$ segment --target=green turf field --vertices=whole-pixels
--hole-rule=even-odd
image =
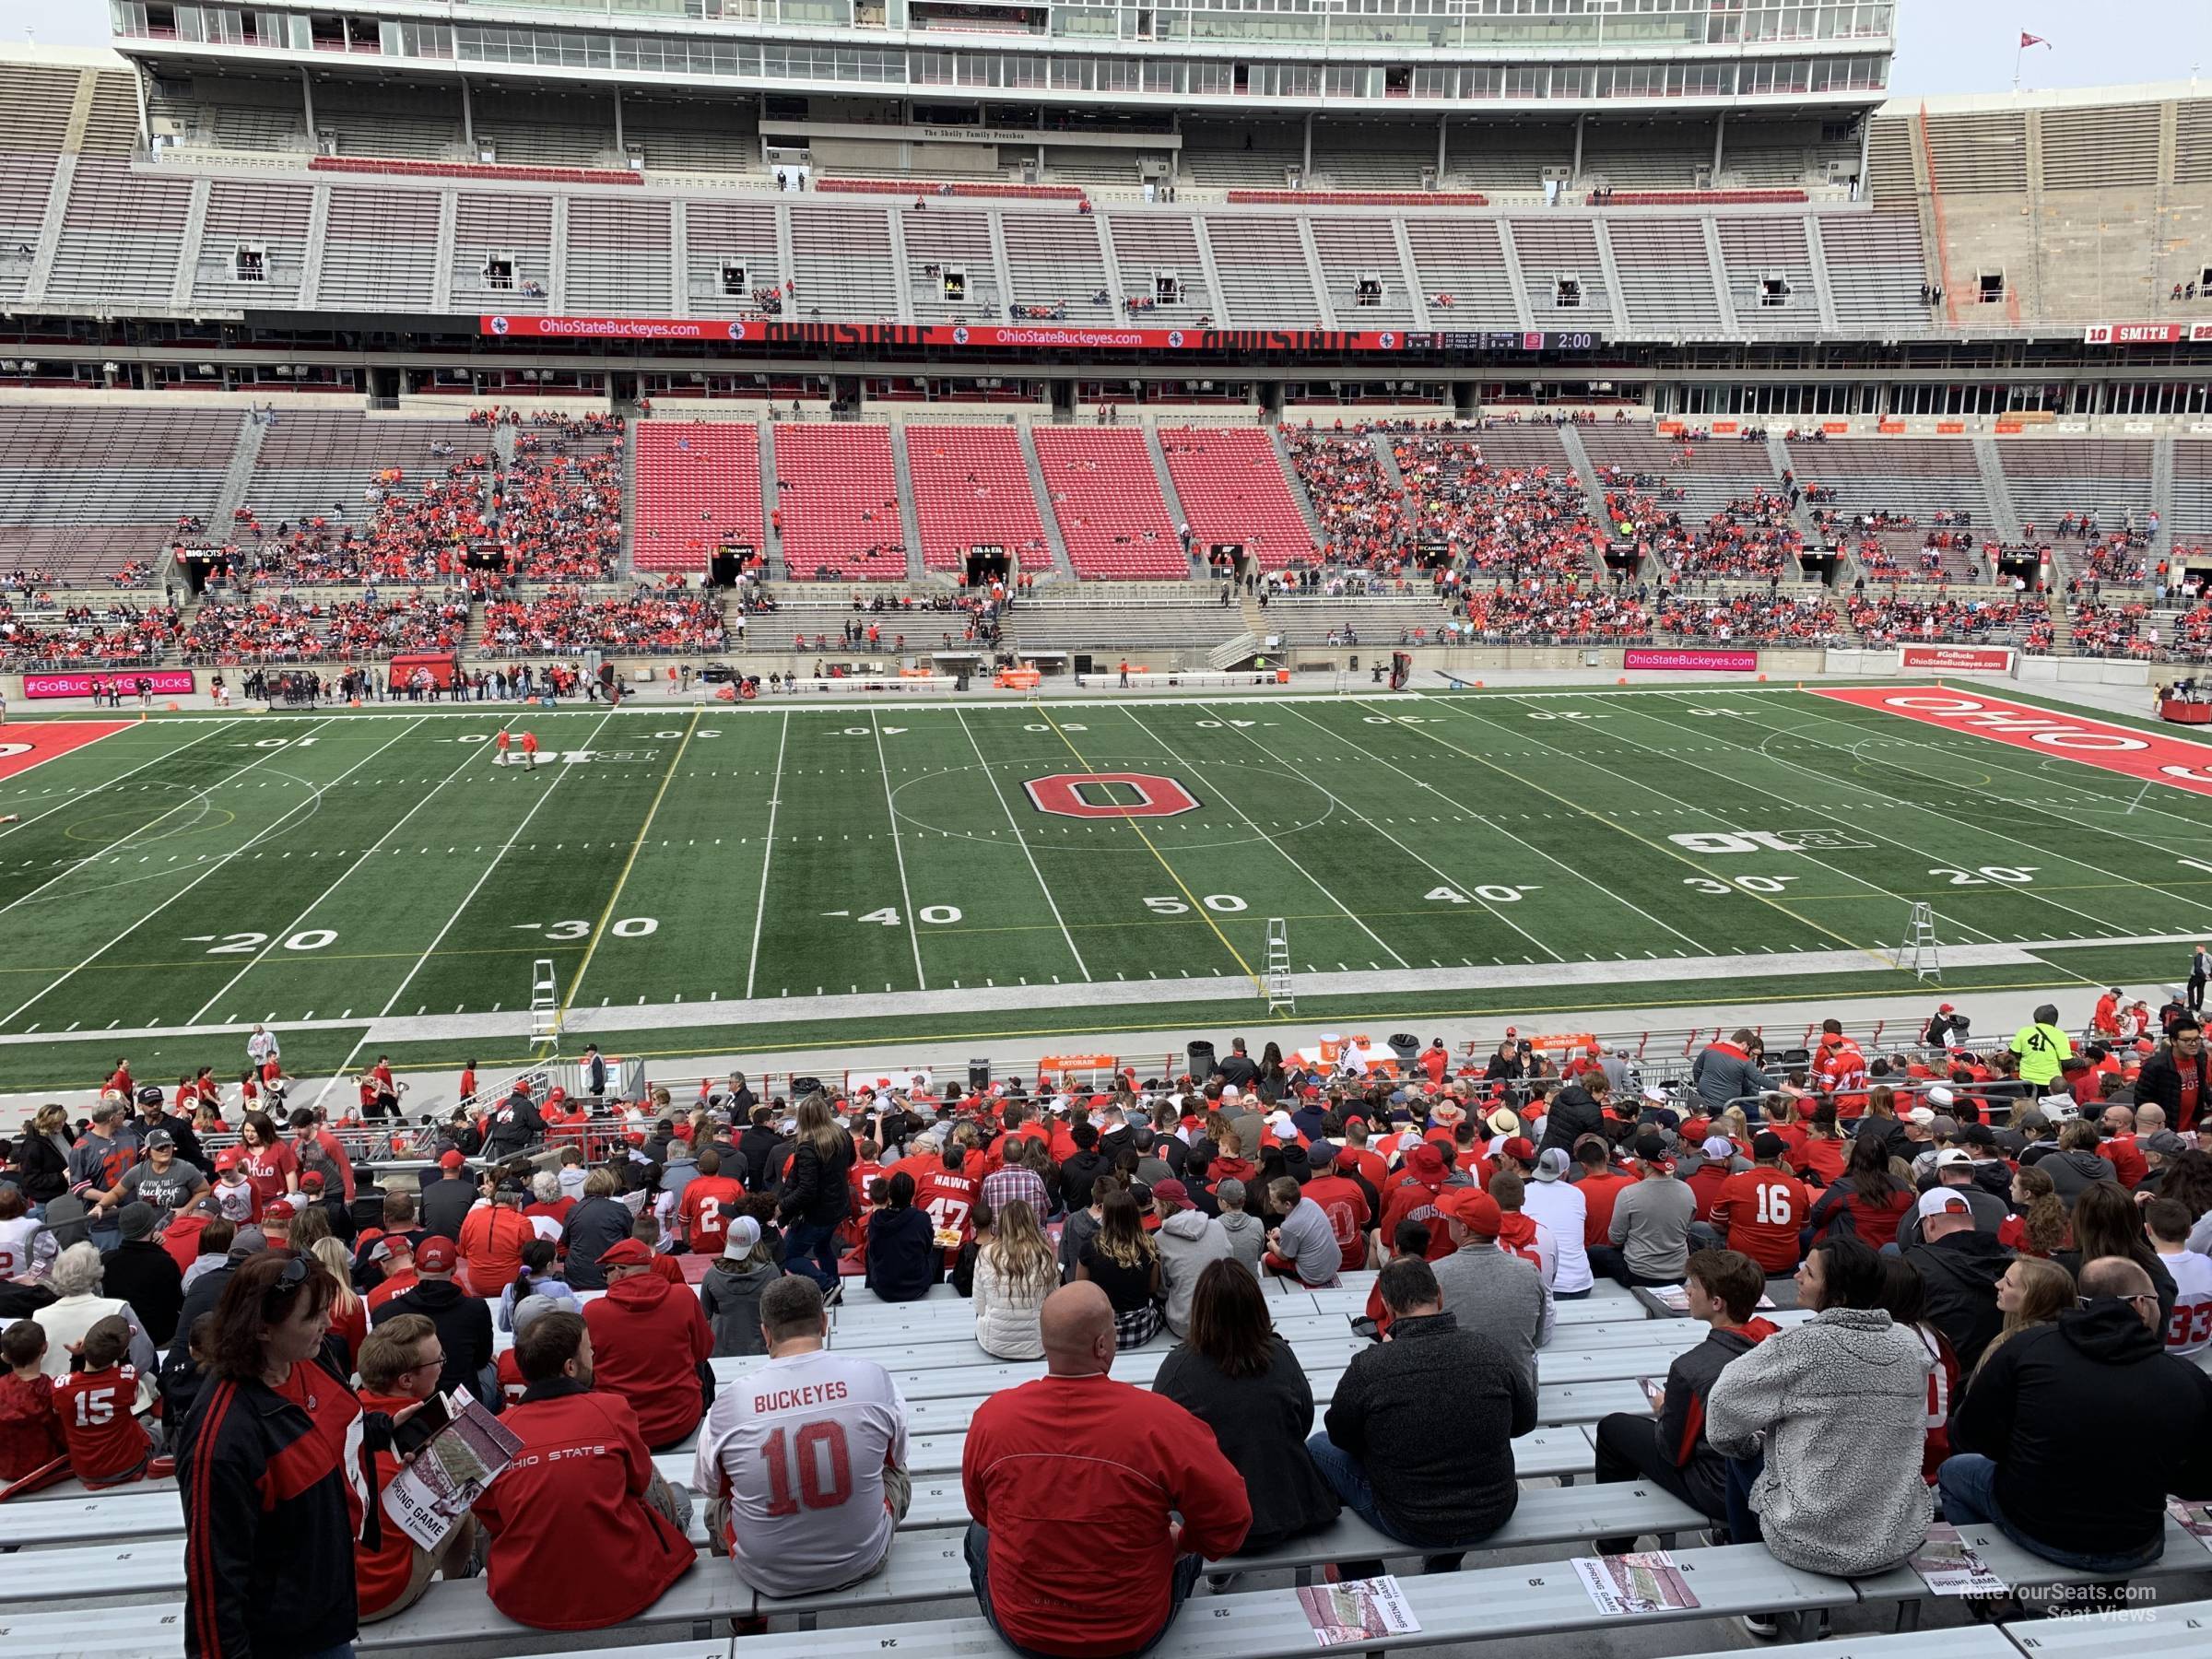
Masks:
[[[1926,900],[1960,969],[2030,960],[2017,947],[2158,940],[2212,932],[2212,849],[2199,798],[1783,688],[991,704],[533,711],[545,752],[535,773],[492,765],[500,714],[454,710],[154,719],[0,782],[0,1035],[61,1038],[301,1020],[336,1033],[328,1047],[446,1034],[493,1053],[522,1050],[534,959],[549,958],[579,1028],[629,1008],[629,1026],[658,1035],[739,1022],[840,1030],[1132,1029],[1164,1006],[1257,1009],[1268,919],[1285,921],[1302,1006],[1459,1006],[1478,991],[1510,1005],[1541,985],[1634,985],[1646,1003],[1683,983],[1741,985],[1890,973],[1872,952],[1899,941],[1911,900]],[[55,1081],[52,1045],[0,1047],[0,1081]]]

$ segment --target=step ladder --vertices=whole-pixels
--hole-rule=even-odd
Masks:
[[[1942,981],[1938,942],[1936,935],[1931,903],[1916,901],[1912,903],[1905,938],[1893,955],[1894,965],[1901,971],[1912,971],[1918,979]]]
[[[1269,1014],[1282,1013],[1295,1014],[1295,1007],[1288,940],[1287,919],[1271,917],[1267,923],[1264,982]]]
[[[561,1029],[558,982],[553,959],[541,958],[534,960],[534,979],[531,1008],[532,1034],[535,1041],[544,1042],[557,1041]]]

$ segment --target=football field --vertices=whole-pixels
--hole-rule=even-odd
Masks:
[[[524,1053],[535,961],[549,959],[573,1030],[710,1028],[806,1012],[863,1021],[923,1010],[1130,1011],[1199,996],[1258,1011],[1270,921],[1282,923],[1300,997],[1357,994],[1381,1017],[1395,995],[1488,985],[1727,981],[1884,970],[1916,900],[1928,903],[1948,961],[2019,962],[2036,948],[2212,936],[2212,827],[2190,784],[1917,721],[1819,691],[1750,687],[1357,697],[1291,695],[785,706],[763,703],[483,712],[441,705],[284,715],[176,715],[138,724],[10,725],[0,747],[0,1040],[208,1030],[262,1020],[394,1035],[482,1033],[488,1052]],[[537,770],[496,765],[492,736],[507,723],[543,743]]]

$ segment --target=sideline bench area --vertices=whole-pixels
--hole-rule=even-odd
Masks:
[[[1239,1578],[1200,1593],[1157,1651],[1165,1659],[1265,1659],[1312,1652],[1313,1634],[1288,1584],[1338,1562],[1377,1557],[1397,1568],[1422,1631],[1360,1644],[1374,1651],[1705,1620],[1771,1609],[1806,1621],[1849,1609],[1881,1608],[1906,1624],[1933,1598],[1909,1570],[1847,1583],[1787,1569],[1759,1547],[1706,1546],[1703,1516],[1643,1483],[1591,1484],[1593,1424],[1606,1412],[1648,1409],[1638,1378],[1655,1377],[1702,1333],[1691,1321],[1653,1318],[1635,1299],[1606,1285],[1586,1301],[1563,1303],[1551,1347],[1538,1351],[1540,1427],[1513,1448],[1523,1490],[1516,1513],[1501,1531],[1470,1546],[1462,1571],[1422,1575],[1418,1552],[1383,1537],[1347,1512],[1332,1528],[1264,1554],[1214,1564]],[[490,1606],[481,1581],[434,1584],[414,1609],[360,1632],[359,1652],[399,1658],[585,1650],[615,1659],[782,1659],[800,1628],[814,1659],[859,1659],[894,1643],[910,1659],[991,1659],[1005,1650],[974,1611],[962,1544],[967,1514],[959,1473],[967,1424],[982,1400],[1043,1370],[994,1359],[973,1344],[971,1308],[945,1287],[919,1303],[886,1304],[851,1288],[835,1321],[831,1346],[886,1363],[908,1399],[913,1498],[885,1570],[854,1587],[784,1600],[759,1597],[705,1549],[702,1504],[691,1528],[700,1564],[645,1613],[618,1630],[550,1638],[504,1618]],[[180,1649],[184,1542],[173,1480],[94,1493],[65,1485],[0,1508],[0,1654],[168,1654]],[[2159,1609],[2156,1626],[2085,1619],[2008,1628],[1918,1630],[1823,1644],[1822,1659],[2008,1659],[2055,1653],[2097,1659],[2130,1649],[2212,1654],[2212,1602]],[[1571,1565],[1596,1537],[1633,1535],[1676,1550],[1701,1606],[1661,1615],[1601,1618]],[[1359,1342],[1347,1323],[1347,1303],[1364,1303],[1371,1274],[1322,1292],[1270,1286],[1277,1324],[1306,1368],[1321,1409]],[[2170,1594],[2212,1594],[2212,1550],[2171,1523],[2164,1559],[2136,1580]],[[1998,1573],[2021,1587],[2083,1580],[2020,1552],[1993,1529],[1966,1529]],[[1171,1344],[1165,1340],[1117,1357],[1115,1376],[1148,1384]],[[688,1484],[694,1461],[687,1444],[654,1457],[664,1477]],[[724,1385],[740,1384],[759,1359],[712,1361]],[[733,1638],[731,1618],[771,1619],[771,1634]],[[1261,1573],[1277,1575],[1277,1588],[1244,1588]],[[1543,1559],[1502,1561],[1504,1552],[1534,1552]]]

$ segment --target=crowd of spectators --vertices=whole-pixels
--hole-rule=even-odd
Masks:
[[[141,607],[116,603],[98,607],[80,604],[63,607],[58,617],[18,617],[11,605],[0,600],[0,662],[14,669],[39,665],[148,663],[175,645],[182,618],[176,607]]]
[[[469,622],[470,598],[465,590],[447,590],[435,594],[417,592],[395,597],[370,587],[360,598],[342,601],[329,607],[325,638],[327,653],[335,656],[361,656],[455,650],[464,643]]]
[[[557,586],[533,598],[495,600],[486,603],[482,650],[488,654],[511,656],[583,650],[636,654],[722,651],[728,638],[719,596],[712,592],[688,589],[675,582],[657,584],[641,583],[625,594],[598,595],[578,586]]]
[[[1733,591],[1690,591],[1678,587],[1671,591],[1659,589],[1653,608],[1653,624],[1660,634],[1721,642],[1806,645],[1835,643],[1844,630],[1835,604],[1823,594],[1818,597],[1781,593],[1772,589]]]
[[[1648,605],[1631,590],[1583,582],[1530,577],[1517,582],[1465,591],[1460,605],[1465,641],[1488,644],[1635,641],[1650,638],[1653,618]]]
[[[1794,574],[1804,540],[1794,520],[1791,501],[1784,494],[1761,490],[1731,500],[1700,524],[1688,523],[1667,503],[1683,499],[1680,488],[1645,476],[1601,466],[1599,476],[1615,537],[1633,542],[1640,559],[1649,559],[1670,579],[1717,577],[1744,580],[1769,579]]]
[[[2010,643],[2043,615],[2041,606],[2014,597],[1908,594],[1893,590],[1887,594],[1856,587],[1845,599],[1846,614],[1866,645],[1879,647],[1903,641]]]

